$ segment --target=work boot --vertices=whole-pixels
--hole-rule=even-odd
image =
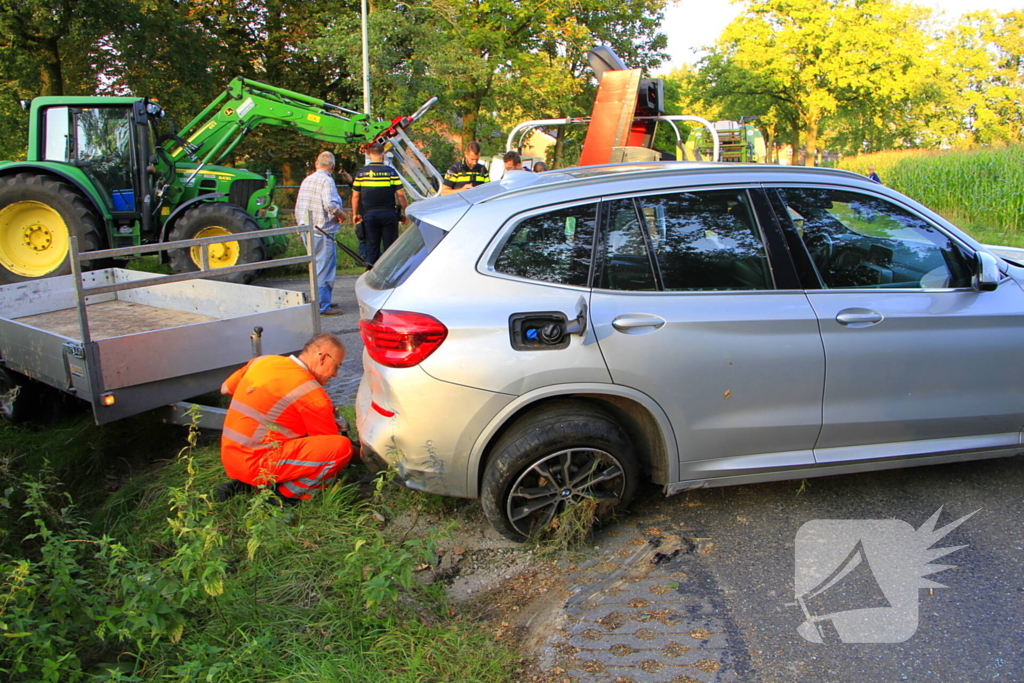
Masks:
[[[336,304],[331,304],[328,308],[320,313],[321,315],[326,316],[335,316],[342,315],[343,312],[340,306]]]
[[[280,507],[288,507],[297,506],[303,499],[288,497],[283,494],[275,487],[273,490],[275,497],[267,499],[268,504],[274,505]]]
[[[241,493],[250,493],[254,491],[256,487],[238,480],[232,479],[218,487],[215,492],[214,497],[215,501],[220,502],[225,502],[232,497]]]

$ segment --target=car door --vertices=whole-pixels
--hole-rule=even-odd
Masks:
[[[727,476],[758,469],[814,464],[812,450],[820,428],[824,357],[815,314],[799,286],[784,251],[774,251],[755,212],[751,193],[743,187],[663,192],[604,200],[592,298],[592,321],[613,382],[640,390],[658,402],[672,421],[680,455],[681,481]]]
[[[814,451],[820,463],[980,449],[1017,444],[1024,420],[1024,403],[1021,399],[1024,371],[1019,349],[1024,348],[1024,292],[1010,280],[989,293],[972,288],[974,255],[968,247],[911,209],[878,194],[834,188],[778,187],[776,206],[786,228],[807,251],[819,281],[808,290],[808,297],[819,320],[826,358],[822,430]]]

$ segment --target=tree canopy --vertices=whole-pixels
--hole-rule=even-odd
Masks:
[[[742,13],[726,28],[700,63],[667,76],[668,110],[716,119],[755,115],[766,136],[808,151],[807,163],[825,149],[849,154],[891,148],[1024,142],[1024,11],[972,13],[950,26],[934,23],[929,11],[901,0],[744,0]],[[27,117],[16,100],[46,94],[126,94],[155,96],[180,124],[192,118],[237,74],[320,97],[353,110],[362,110],[359,0],[0,0],[0,78],[9,96],[0,100],[0,158],[19,158],[26,146]],[[448,163],[465,140],[480,139],[488,152],[498,151],[511,127],[525,119],[585,116],[590,110],[596,85],[584,56],[595,43],[609,45],[631,66],[653,71],[664,60],[665,37],[659,32],[666,0],[397,0],[391,3],[370,0],[372,115],[387,119],[412,112],[433,95],[440,99],[432,114],[417,129],[440,167]],[[280,130],[258,131],[236,152],[236,161],[258,171],[284,171],[291,181],[309,165],[320,144]],[[356,150],[334,149],[346,167],[359,162]],[[559,136],[558,153],[573,134]]]
[[[127,94],[155,96],[182,124],[200,111],[233,76],[241,75],[316,96],[357,111],[362,109],[359,0],[48,0],[0,0],[0,23],[8,40],[0,45],[0,79],[18,96],[0,106],[3,157],[15,157],[25,148],[24,113],[15,109],[15,99],[44,94]],[[593,83],[583,55],[596,43],[610,44],[632,67],[653,68],[664,58],[665,37],[658,33],[665,0],[642,0],[626,4],[603,0],[413,0],[389,4],[370,2],[371,84],[374,116],[388,119],[414,111],[432,95],[440,98],[424,129],[445,130],[457,141],[494,138],[494,152],[504,141],[499,132],[518,119],[589,114]],[[257,170],[308,163],[318,145],[280,131],[258,132],[236,152],[240,160]],[[356,150],[334,150],[354,162]]]
[[[681,100],[697,104],[723,118],[757,115],[768,133],[808,151],[805,163],[814,163],[815,150],[831,149],[847,154],[903,147],[937,147],[977,142],[1020,141],[1022,133],[1024,13],[1017,11],[1001,15],[988,12],[967,15],[954,28],[935,25],[927,9],[895,0],[746,0],[742,13],[725,29],[709,53],[692,72],[677,74]]]

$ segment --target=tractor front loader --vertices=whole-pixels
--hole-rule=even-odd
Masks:
[[[179,132],[160,135],[158,123],[165,113],[155,100],[133,97],[39,97],[31,102],[27,161],[0,163],[0,282],[15,282],[70,273],[68,257],[71,236],[77,236],[82,252],[231,234],[279,227],[277,207],[272,203],[274,178],[220,165],[251,130],[260,125],[276,125],[328,143],[362,146],[376,139],[389,141],[391,152],[400,158],[409,145],[403,130],[427,110],[430,102],[411,116],[376,123],[366,116],[308,96],[248,79],[234,78],[224,92]],[[283,236],[259,240],[237,240],[210,246],[207,256],[210,268],[244,264],[275,256],[285,248]],[[171,244],[163,256],[177,273],[199,270],[203,261],[198,248],[175,250]],[[93,261],[84,264],[87,269],[112,265]],[[252,271],[233,277],[254,278]]]

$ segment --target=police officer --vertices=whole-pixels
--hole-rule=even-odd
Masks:
[[[372,143],[366,151],[371,163],[358,170],[354,177],[352,197],[354,220],[356,224],[362,223],[366,248],[364,258],[372,265],[382,254],[397,238],[399,220],[405,221],[404,212],[408,205],[401,178],[395,169],[383,163],[384,149],[382,143]]]
[[[443,179],[442,195],[454,193],[488,182],[489,176],[487,168],[479,162],[481,147],[479,142],[472,141],[467,144],[464,155],[464,159],[450,166]]]

